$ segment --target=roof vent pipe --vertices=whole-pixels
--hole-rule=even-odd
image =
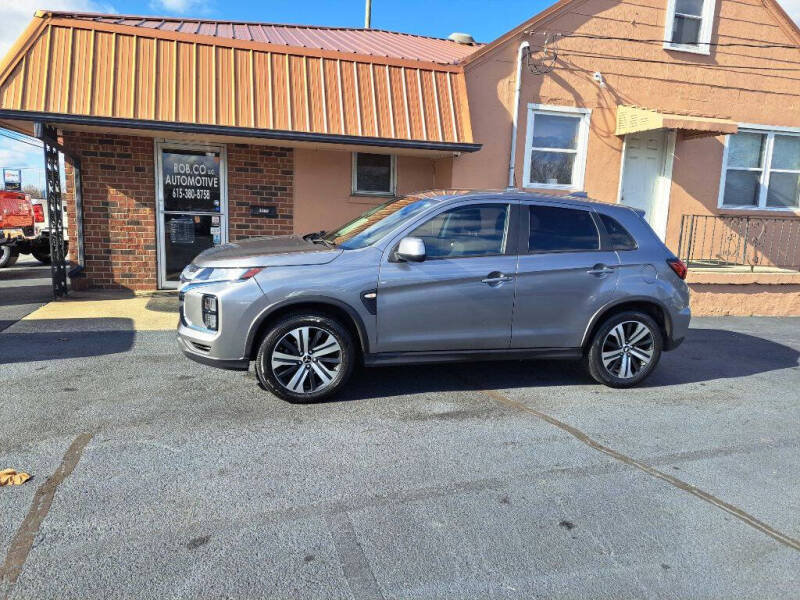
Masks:
[[[448,38],[449,40],[460,44],[469,45],[475,45],[474,37],[467,33],[455,32],[449,35]]]
[[[529,47],[529,41],[523,41],[520,45],[518,50],[516,66],[516,80],[513,104],[512,125],[508,174],[508,184],[507,189],[514,189],[515,185],[515,164],[517,140],[519,105],[520,98],[522,69],[522,60],[524,53]]]

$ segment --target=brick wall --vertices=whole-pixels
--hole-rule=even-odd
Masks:
[[[272,235],[291,234],[293,230],[293,176],[294,170],[292,149],[236,144],[231,144],[227,146],[228,172],[229,237],[230,241],[260,235]],[[250,216],[250,205],[276,206],[278,214],[277,219]]]
[[[91,286],[103,288],[125,288],[135,290],[155,289],[157,285],[156,270],[155,199],[153,140],[149,138],[81,132],[64,132],[63,143],[67,151],[80,159],[82,184],[84,234],[85,274]],[[72,178],[68,176],[67,181],[70,222],[70,236],[76,235],[74,200],[72,196]],[[71,244],[70,255],[73,260],[77,244]]]
[[[80,132],[64,132],[63,143],[69,152],[80,159],[84,210],[85,272],[90,286],[104,288],[123,288],[135,290],[154,290],[157,286],[157,267],[154,141],[150,138]],[[230,143],[227,147],[228,176],[229,238],[233,240],[254,236],[293,233],[293,154],[291,149]],[[70,235],[77,235],[71,172],[67,165],[67,186],[65,197],[68,203]],[[277,207],[278,218],[250,217],[250,205],[273,205]],[[76,243],[70,245],[70,259],[76,261]]]

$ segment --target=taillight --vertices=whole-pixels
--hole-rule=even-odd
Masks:
[[[676,258],[669,258],[666,262],[679,278],[683,280],[686,278],[687,272],[687,266],[680,260]]]
[[[34,221],[37,223],[41,223],[45,221],[44,214],[43,206],[39,204],[33,204]]]

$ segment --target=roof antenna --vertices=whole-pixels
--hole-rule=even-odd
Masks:
[[[371,29],[371,7],[372,3],[371,0],[366,0],[365,13],[365,22],[364,29]]]

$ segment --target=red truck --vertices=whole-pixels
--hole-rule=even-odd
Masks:
[[[25,193],[9,191],[0,191],[0,268],[10,266],[16,262],[20,252],[31,253],[31,247],[36,238],[34,212],[30,198]]]

